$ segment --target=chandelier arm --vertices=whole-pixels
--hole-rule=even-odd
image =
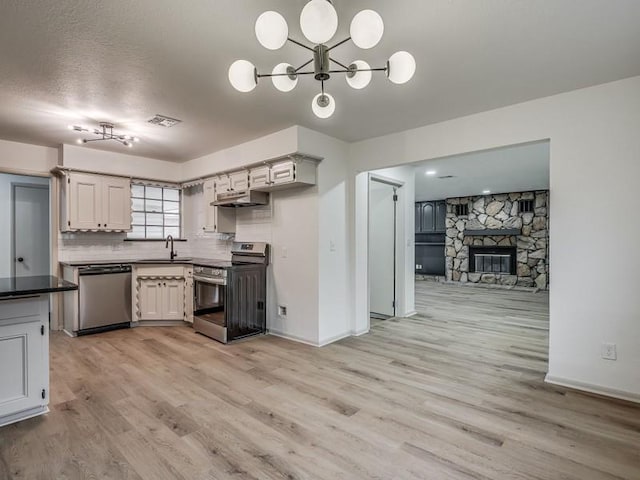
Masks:
[[[314,58],[311,59],[299,67],[295,69],[295,71],[297,74],[299,70],[300,70],[314,61]]]
[[[340,46],[345,43],[351,40],[351,39],[350,35],[349,37],[337,43],[331,47],[328,48],[328,51],[330,51],[339,46]]]
[[[289,37],[288,36],[287,40],[301,47],[311,51],[314,52],[314,49],[304,44],[293,39]]]
[[[286,73],[280,73],[276,74],[270,73],[272,74],[257,74],[258,78],[269,77],[274,77],[287,76],[290,74]],[[312,71],[308,71],[306,72],[296,72],[296,75],[311,75],[316,73]]]
[[[349,69],[349,67],[342,63],[330,57],[329,60],[335,63],[341,67],[347,70]]]

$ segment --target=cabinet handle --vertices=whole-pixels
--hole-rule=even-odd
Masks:
[[[101,224],[98,224],[98,227],[101,227]]]
[[[166,286],[166,283],[163,283],[163,286]]]
[[[161,286],[161,283],[158,283],[158,286]]]

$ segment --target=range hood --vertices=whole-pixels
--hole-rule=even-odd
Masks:
[[[237,191],[223,192],[216,194],[216,200],[210,204],[214,206],[240,208],[241,207],[250,207],[254,206],[267,205],[269,200],[269,193],[250,190]]]

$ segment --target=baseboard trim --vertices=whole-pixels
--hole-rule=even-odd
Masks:
[[[349,331],[348,331],[341,334],[325,339],[320,342],[319,341],[319,346],[322,347],[330,344],[348,337],[352,336],[351,332]]]
[[[356,337],[364,335],[370,332],[370,330],[371,329],[368,328],[358,331],[351,332],[351,335]]]
[[[550,384],[557,385],[577,390],[628,401],[636,403],[640,403],[640,394],[610,388],[599,385],[587,383],[547,374],[545,377],[545,382]]]
[[[404,315],[405,318],[407,318],[418,314],[418,312],[414,310],[412,311],[411,311]]]
[[[318,342],[311,341],[307,339],[293,335],[289,334],[276,330],[269,329],[267,333],[274,336],[285,339],[293,341],[307,345],[315,347],[319,347]]]

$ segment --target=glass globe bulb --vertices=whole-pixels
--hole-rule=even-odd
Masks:
[[[335,111],[335,102],[333,97],[327,93],[319,93],[313,98],[312,103],[312,110],[315,115],[320,118],[323,119],[329,118]]]
[[[350,86],[355,89],[361,89],[366,87],[370,82],[372,78],[372,71],[355,71],[358,70],[369,70],[370,68],[369,64],[364,61],[360,60],[356,60],[348,67],[351,71],[353,68],[353,76],[350,72],[346,76],[346,80],[349,85]]]
[[[256,87],[257,83],[255,72],[255,66],[251,63],[245,60],[237,60],[230,66],[228,74],[229,80],[233,87],[237,90],[244,93],[252,91]]]
[[[288,92],[292,90],[296,87],[298,80],[297,74],[293,80],[287,75],[282,75],[290,72],[295,70],[293,66],[289,64],[285,63],[280,63],[273,68],[272,74],[277,76],[271,77],[275,88],[282,92]]]
[[[354,16],[350,28],[350,34],[352,39],[356,46],[363,49],[369,49],[377,45],[383,36],[384,28],[384,24],[383,20],[379,14],[372,10],[363,10]]]
[[[261,45],[270,50],[276,50],[280,48],[286,43],[288,36],[288,26],[286,21],[282,15],[274,11],[266,11],[259,16],[255,25],[255,30],[256,36]]]
[[[409,53],[405,51],[400,51],[393,54],[388,61],[388,66],[387,75],[390,81],[396,84],[403,84],[409,81],[415,73],[416,67],[416,63],[414,57]]]
[[[326,0],[311,0],[306,4],[301,13],[300,20],[301,29],[305,37],[314,44],[322,44],[329,41],[335,35],[338,25],[338,18],[337,13],[333,5]]]

